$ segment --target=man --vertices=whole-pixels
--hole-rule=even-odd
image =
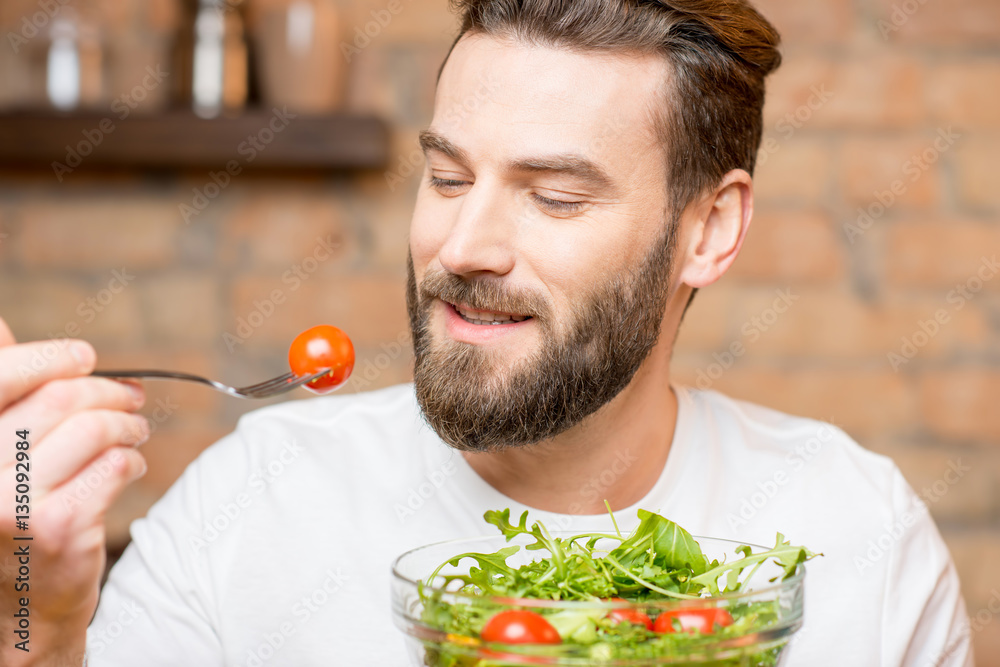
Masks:
[[[933,523],[890,460],[866,452],[831,426],[671,384],[668,362],[681,318],[695,290],[714,283],[733,263],[747,231],[754,205],[751,175],[760,137],[764,77],[779,63],[775,30],[744,1],[688,0],[636,3],[619,0],[463,0],[462,30],[440,73],[433,121],[420,138],[428,160],[411,225],[408,302],[416,353],[415,384],[366,394],[289,403],[246,415],[235,432],[207,450],[133,532],[133,542],[112,574],[87,637],[90,665],[406,665],[402,639],[389,620],[389,567],[394,556],[419,544],[487,532],[482,512],[507,507],[559,528],[610,530],[604,500],[626,521],[640,508],[659,511],[697,534],[767,545],[778,530],[824,556],[809,563],[804,628],[787,652],[789,665],[970,665],[971,651],[956,571]],[[77,664],[97,593],[103,509],[143,464],[128,443],[139,398],[114,383],[79,376],[93,367],[92,350],[61,351],[41,375],[22,385],[8,372],[38,347],[12,346],[0,347],[4,433],[30,423],[35,451],[35,571],[48,573],[34,601],[33,654],[2,648],[5,664]],[[71,511],[61,511],[59,491],[105,461],[114,464],[94,496]],[[13,457],[4,449],[5,483],[10,488]],[[4,618],[17,605],[4,589]]]

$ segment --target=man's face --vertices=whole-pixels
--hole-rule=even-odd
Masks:
[[[408,301],[416,351],[415,380],[417,396],[426,418],[446,442],[461,449],[483,451],[535,443],[574,427],[617,395],[628,383],[657,340],[669,291],[673,222],[668,220],[662,149],[655,139],[652,108],[661,95],[665,67],[659,58],[583,54],[468,35],[454,49],[439,80],[433,121],[423,139],[428,165],[418,195],[411,227]]]

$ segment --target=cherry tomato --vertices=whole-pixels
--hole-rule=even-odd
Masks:
[[[486,624],[481,634],[482,641],[511,644],[561,644],[561,638],[555,628],[539,614],[531,611],[523,610],[505,610],[494,615]]]
[[[308,389],[320,394],[327,393],[341,386],[348,378],[353,370],[355,355],[352,343],[346,334],[336,327],[328,325],[319,325],[300,333],[294,340],[289,350],[289,364],[292,372],[299,376],[313,374],[325,368],[330,369],[328,373],[305,385]]]
[[[654,632],[662,634],[676,633],[673,620],[678,622],[682,631],[691,634],[697,632],[701,634],[713,634],[716,625],[723,627],[733,624],[734,620],[727,610],[719,608],[703,608],[701,609],[685,609],[665,611],[657,617],[653,626]]]
[[[611,610],[606,617],[617,622],[627,622],[636,625],[644,626],[649,630],[653,630],[653,623],[648,615],[635,609],[625,609],[623,608]],[[609,601],[620,602],[626,602],[623,598],[610,598]]]

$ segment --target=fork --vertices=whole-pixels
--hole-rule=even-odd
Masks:
[[[237,388],[199,376],[187,373],[157,370],[96,370],[91,373],[92,376],[119,379],[131,378],[144,379],[163,379],[191,381],[207,385],[219,391],[235,397],[251,399],[264,399],[287,392],[312,381],[326,374],[330,369],[325,369],[314,374],[300,377],[290,372],[263,382],[252,385]]]

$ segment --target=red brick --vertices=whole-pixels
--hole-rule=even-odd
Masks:
[[[224,233],[221,248],[223,261],[245,263],[255,268],[287,269],[311,256],[316,260],[329,255],[326,246],[333,245],[335,249],[328,259],[322,260],[323,264],[333,264],[356,252],[355,241],[347,231],[337,195],[314,188],[269,187],[265,184],[258,184],[250,191],[241,191],[238,202],[223,224]]]
[[[791,0],[759,0],[753,4],[763,16],[773,23],[781,35],[783,44],[802,44],[806,45],[825,44],[833,44],[847,41],[855,27],[853,7],[850,3],[838,2],[828,2],[809,4]]]
[[[173,262],[175,255],[174,244],[181,222],[173,203],[160,199],[141,199],[131,196],[119,198],[79,198],[59,196],[49,203],[41,192],[38,197],[29,199],[20,212],[23,226],[19,239],[18,252],[24,264],[30,266],[100,270],[125,267],[131,270],[164,266]]]
[[[14,216],[12,210],[0,205],[0,264],[6,267],[10,265],[12,261],[16,261],[16,254],[13,249],[16,243],[16,236],[19,230],[15,228],[12,221]]]
[[[790,137],[776,132],[769,132],[762,142],[754,175],[754,189],[756,201],[764,203],[781,202],[802,202],[814,204],[823,200],[830,185],[831,178],[832,148],[821,140],[808,137],[805,132]]]
[[[922,102],[924,85],[923,65],[918,60],[895,55],[862,56],[840,63],[819,56],[797,55],[788,59],[768,81],[768,101],[765,111],[765,127],[787,133],[798,128],[881,128],[918,127],[926,118]]]
[[[945,446],[933,447],[895,443],[887,447],[869,441],[866,446],[893,459],[910,485],[927,503],[933,517],[938,521],[947,521],[969,525],[978,522],[988,522],[996,508],[992,490],[999,482],[997,465],[1000,461],[997,453],[980,450],[957,451],[953,448]],[[955,473],[961,475],[956,480]]]
[[[883,38],[893,42],[921,45],[952,45],[964,47],[973,47],[977,46],[994,47],[1000,38],[1000,5],[993,0],[962,0],[958,2],[936,2],[932,0],[906,2],[902,0],[878,0],[874,9],[876,13],[875,29]],[[907,12],[905,6],[915,6],[914,10]],[[901,10],[893,19],[895,6]]]
[[[426,126],[432,117],[437,70],[443,60],[455,32],[450,28],[448,38],[441,37],[428,44],[403,43],[395,42],[383,34],[372,40],[371,44],[357,53],[353,53],[350,62],[351,73],[348,78],[347,103],[350,110],[370,112],[392,120],[405,127]],[[351,44],[354,36],[352,28]]]
[[[942,300],[928,299],[868,303],[838,288],[802,288],[794,284],[789,288],[793,297],[798,297],[784,313],[778,313],[774,306],[777,295],[774,289],[745,290],[730,309],[729,314],[737,323],[732,340],[745,345],[747,360],[762,358],[773,359],[799,358],[872,359],[891,371],[888,354],[901,348],[901,337],[914,335],[921,321],[933,319],[938,310],[948,308],[949,320],[937,329],[938,333],[919,350],[918,359],[938,358],[956,350],[966,350],[973,346],[984,346],[990,334],[990,329],[981,312],[970,308],[955,311]]]
[[[995,169],[996,156],[1000,151],[1000,136],[980,134],[963,141],[955,148],[956,181],[961,199],[964,204],[971,207],[1000,213],[1000,188],[997,188],[992,175]]]
[[[402,10],[395,14],[391,14],[391,19],[370,42],[368,47],[386,49],[401,42],[426,41],[436,41],[449,44],[453,40],[458,27],[457,15],[450,11],[448,3],[443,3],[437,0],[407,0],[401,3]],[[357,28],[364,32],[368,23],[375,20],[371,12],[385,9],[388,3],[376,1],[370,2],[353,3],[346,5],[341,5],[343,13],[344,32],[348,35],[347,39],[353,39]],[[374,27],[369,30],[374,33]]]
[[[997,398],[1000,393],[1000,372],[983,368],[955,368],[951,370],[921,374],[919,389],[920,416],[923,424],[937,437],[991,443],[1000,442],[1000,410],[996,410]]]
[[[4,306],[4,314],[19,340],[30,340],[65,336],[75,331],[75,337],[96,341],[113,341],[120,345],[140,338],[142,318],[139,299],[135,289],[130,286],[118,294],[103,291],[107,280],[106,275],[93,284],[29,276],[0,281],[0,301]]]
[[[758,209],[755,215],[740,255],[730,270],[730,278],[741,283],[746,281],[765,282],[774,281],[780,284],[808,281],[828,282],[842,278],[845,272],[845,252],[831,221],[824,213],[813,210]]]
[[[677,353],[682,354],[694,351],[711,351],[719,349],[728,342],[728,314],[739,295],[739,290],[728,284],[716,284],[700,290],[683,319],[675,345]]]
[[[277,288],[286,300],[276,307],[272,316],[265,319],[242,346],[246,350],[261,349],[276,345],[287,346],[298,332],[316,324],[332,324],[343,329],[357,346],[373,345],[392,340],[409,330],[405,307],[405,276],[346,274],[330,276],[318,276],[304,283],[297,290],[284,284],[276,277],[269,278],[259,277],[241,279],[234,285],[232,301],[235,312],[225,326],[225,331],[235,333],[238,316],[250,322],[250,313],[255,310],[254,301],[263,302]]]
[[[991,343],[995,341],[988,311],[977,302],[966,302],[961,309],[943,299],[925,298],[905,301],[905,308],[897,306],[901,313],[906,313],[909,319],[892,331],[894,338],[890,347],[893,357],[886,353],[885,358],[891,368],[903,370],[917,367],[924,361],[952,360],[978,353],[988,354]],[[913,366],[908,366],[911,359],[915,362]]]
[[[975,278],[980,270],[991,279],[982,282],[986,290],[1000,290],[1000,278],[984,267],[984,258],[989,261],[995,254],[991,250],[1000,248],[1000,226],[973,221],[947,220],[942,222],[925,221],[894,224],[889,227],[886,255],[886,276],[889,284],[946,290]]]
[[[406,382],[412,381],[412,345],[401,337],[394,341],[388,341],[376,347],[366,347],[356,348],[356,363],[351,378],[341,391],[345,393],[351,393],[374,390]]]
[[[934,121],[940,124],[952,124],[966,128],[1000,128],[1000,61],[994,59],[963,60],[934,67],[931,71],[927,94]]]
[[[143,301],[146,305],[145,323],[148,328],[150,340],[161,341],[169,346],[184,343],[210,343],[217,340],[221,334],[218,330],[218,315],[221,311],[219,279],[214,276],[188,273],[146,278],[142,286]]]
[[[904,139],[848,139],[841,145],[839,189],[850,208],[863,207],[877,220],[880,216],[874,214],[886,208],[890,215],[899,209],[936,207],[941,199],[941,170],[942,154],[934,147],[935,135],[928,134]],[[889,206],[884,206],[879,198],[880,193]],[[922,157],[926,150],[928,159]],[[892,191],[894,184],[897,192]]]
[[[153,32],[166,33],[177,29],[181,19],[182,7],[181,3],[176,0],[150,0],[145,3],[145,27]]]
[[[974,618],[977,611],[988,604],[995,591],[1000,591],[1000,570],[995,566],[1000,560],[1000,536],[990,531],[963,531],[955,533],[944,532],[943,536],[950,550],[961,580],[962,588],[970,614]],[[993,624],[1000,624],[1000,617],[993,619]]]
[[[37,0],[5,0],[0,6],[0,26],[6,31],[13,30],[20,35],[24,17],[32,18],[34,14],[41,12],[45,15],[38,5]],[[41,18],[38,23],[42,23]]]
[[[994,613],[990,622],[973,636],[973,644],[975,656],[975,664],[979,667],[1000,667],[1000,619]],[[981,610],[977,609],[973,612],[977,613]],[[997,604],[994,603],[994,610]]]
[[[110,549],[119,548],[127,544],[131,540],[129,530],[132,522],[137,519],[143,517],[162,494],[162,490],[150,488],[142,477],[141,479],[129,485],[107,511],[104,518],[107,544]]]
[[[780,370],[760,363],[751,364],[748,360],[737,360],[736,364],[711,383],[711,388],[736,398],[749,401],[793,414],[832,421],[862,439],[894,431],[903,423],[910,423],[915,419],[914,403],[906,383],[901,377],[888,370],[848,369],[830,367]],[[676,368],[673,376],[683,383],[694,385],[699,377],[699,371],[706,371],[715,360],[704,354],[698,362],[687,360],[684,367]]]
[[[386,270],[396,270],[405,265],[409,247],[409,231],[413,210],[413,202],[409,199],[402,201],[394,199],[375,204],[371,219],[378,220],[377,224],[371,225],[370,232],[373,244],[371,255],[372,268]]]

